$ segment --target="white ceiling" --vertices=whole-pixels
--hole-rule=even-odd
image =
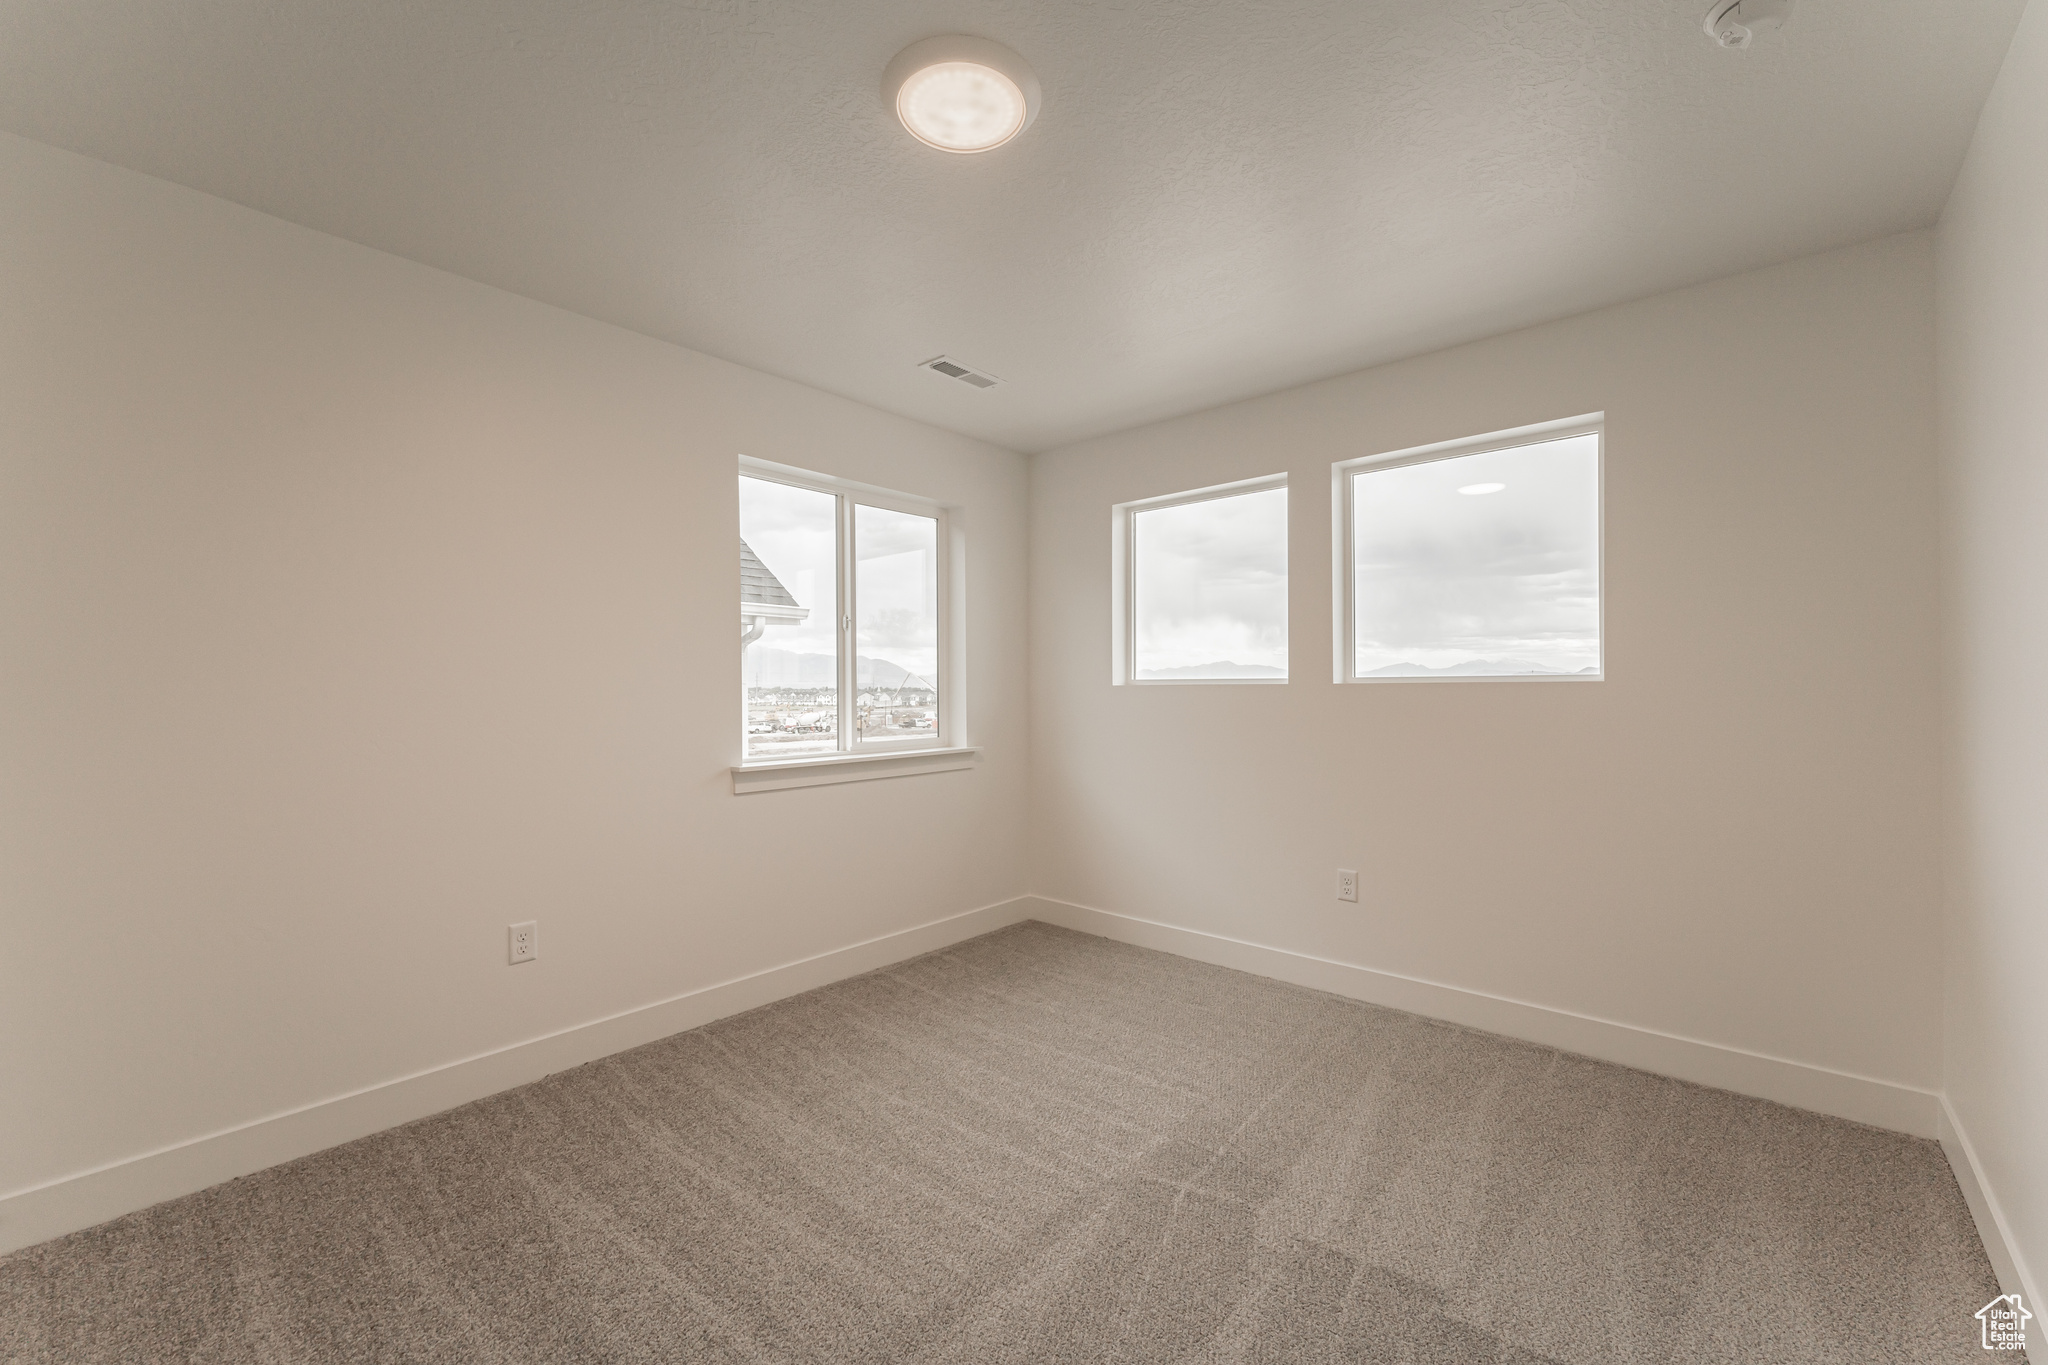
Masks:
[[[0,0],[0,127],[204,190],[314,228],[1021,450],[1032,450],[1935,220],[2024,0],[1800,0],[1789,24],[1744,51],[1722,51],[1701,30],[1703,0],[332,0]],[[990,36],[1022,52],[1044,82],[1043,112],[1028,133],[995,153],[962,158],[921,147],[881,105],[880,71],[909,41],[948,31]],[[985,393],[914,367],[941,351],[1008,381]]]

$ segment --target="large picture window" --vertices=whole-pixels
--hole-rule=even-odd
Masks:
[[[1334,467],[1339,515],[1339,680],[1360,682],[1440,678],[1599,679],[1603,676],[1601,592],[1601,422],[1597,416],[1348,462]]]
[[[1274,477],[1119,505],[1113,511],[1115,683],[1284,682],[1288,674],[1288,493],[1284,478]]]
[[[945,511],[910,498],[751,463],[739,475],[743,752],[748,763],[938,746],[945,742],[949,720],[943,705]]]

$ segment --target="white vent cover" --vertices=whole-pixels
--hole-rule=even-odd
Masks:
[[[997,377],[965,365],[949,357],[941,355],[919,363],[920,367],[981,389],[993,388],[1001,382]]]

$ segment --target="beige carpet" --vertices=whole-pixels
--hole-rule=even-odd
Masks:
[[[1935,1145],[1031,923],[651,1045],[479,1103],[145,1211],[0,1260],[0,1357],[8,1361],[1313,1362],[1982,1362],[1973,1313],[1997,1292],[1956,1185]]]

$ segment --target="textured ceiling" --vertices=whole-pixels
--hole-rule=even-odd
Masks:
[[[0,0],[0,128],[204,190],[315,228],[1014,448],[1031,450],[1935,220],[2024,0],[1801,0],[1788,24],[1745,51],[1722,51],[1700,29],[1703,0],[439,0]],[[881,105],[880,70],[909,41],[948,31],[992,36],[1024,54],[1044,82],[1043,113],[1023,138],[985,156],[949,156],[916,144]],[[914,367],[943,351],[1008,381],[985,393]]]

